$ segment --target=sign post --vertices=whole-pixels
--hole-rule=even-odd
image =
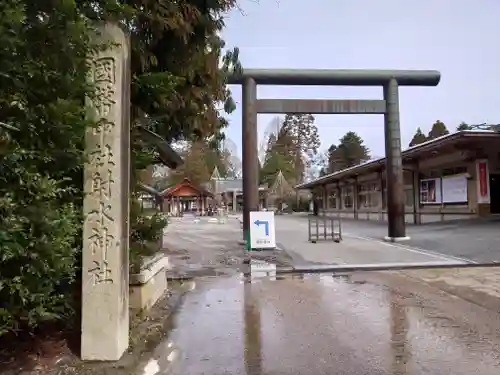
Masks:
[[[250,249],[273,249],[276,247],[275,230],[275,223],[274,212],[264,211],[250,211]]]

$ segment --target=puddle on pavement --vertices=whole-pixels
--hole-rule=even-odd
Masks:
[[[313,374],[399,374],[419,375],[424,374],[456,375],[476,373],[484,375],[500,373],[500,349],[494,337],[499,324],[491,329],[491,337],[480,336],[448,319],[445,311],[429,313],[415,298],[399,295],[390,285],[381,285],[349,275],[295,275],[286,277],[278,277],[276,282],[262,276],[256,283],[252,279],[232,278],[207,278],[187,286],[192,289],[175,318],[175,328],[165,343],[156,350],[147,375],[161,373],[168,368],[168,374],[210,375]]]

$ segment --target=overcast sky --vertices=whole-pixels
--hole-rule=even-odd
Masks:
[[[500,0],[405,0],[239,0],[243,12],[236,10],[229,14],[223,35],[228,47],[236,46],[240,48],[242,66],[247,68],[390,69],[438,69],[443,76],[438,87],[409,87],[400,89],[401,128],[404,149],[418,126],[427,132],[436,120],[442,120],[452,132],[461,121],[472,123],[500,123]],[[334,143],[349,130],[355,131],[362,137],[374,156],[384,156],[383,115],[322,115],[316,117],[323,149]],[[349,87],[292,87],[268,86],[258,88],[258,98],[376,99],[382,99],[381,88]],[[226,133],[235,143],[241,155],[241,88],[234,86],[232,91],[239,108],[230,117],[230,126]],[[259,115],[259,136],[262,137],[273,115]]]

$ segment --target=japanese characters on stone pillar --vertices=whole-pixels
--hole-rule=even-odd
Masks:
[[[89,116],[96,121],[96,126],[87,130],[86,139],[87,162],[84,171],[84,214],[82,276],[82,311],[81,356],[85,360],[118,360],[129,346],[129,276],[128,253],[129,223],[130,119],[129,115],[130,101],[130,53],[129,38],[119,26],[112,24],[104,24],[99,30],[98,41],[111,46],[106,50],[97,53],[90,57],[91,69],[89,78],[95,89],[95,94],[86,100]]]

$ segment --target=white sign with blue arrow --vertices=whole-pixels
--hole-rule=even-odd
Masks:
[[[250,211],[250,245],[251,249],[267,249],[276,247],[275,230],[275,223],[274,212],[264,211]]]

